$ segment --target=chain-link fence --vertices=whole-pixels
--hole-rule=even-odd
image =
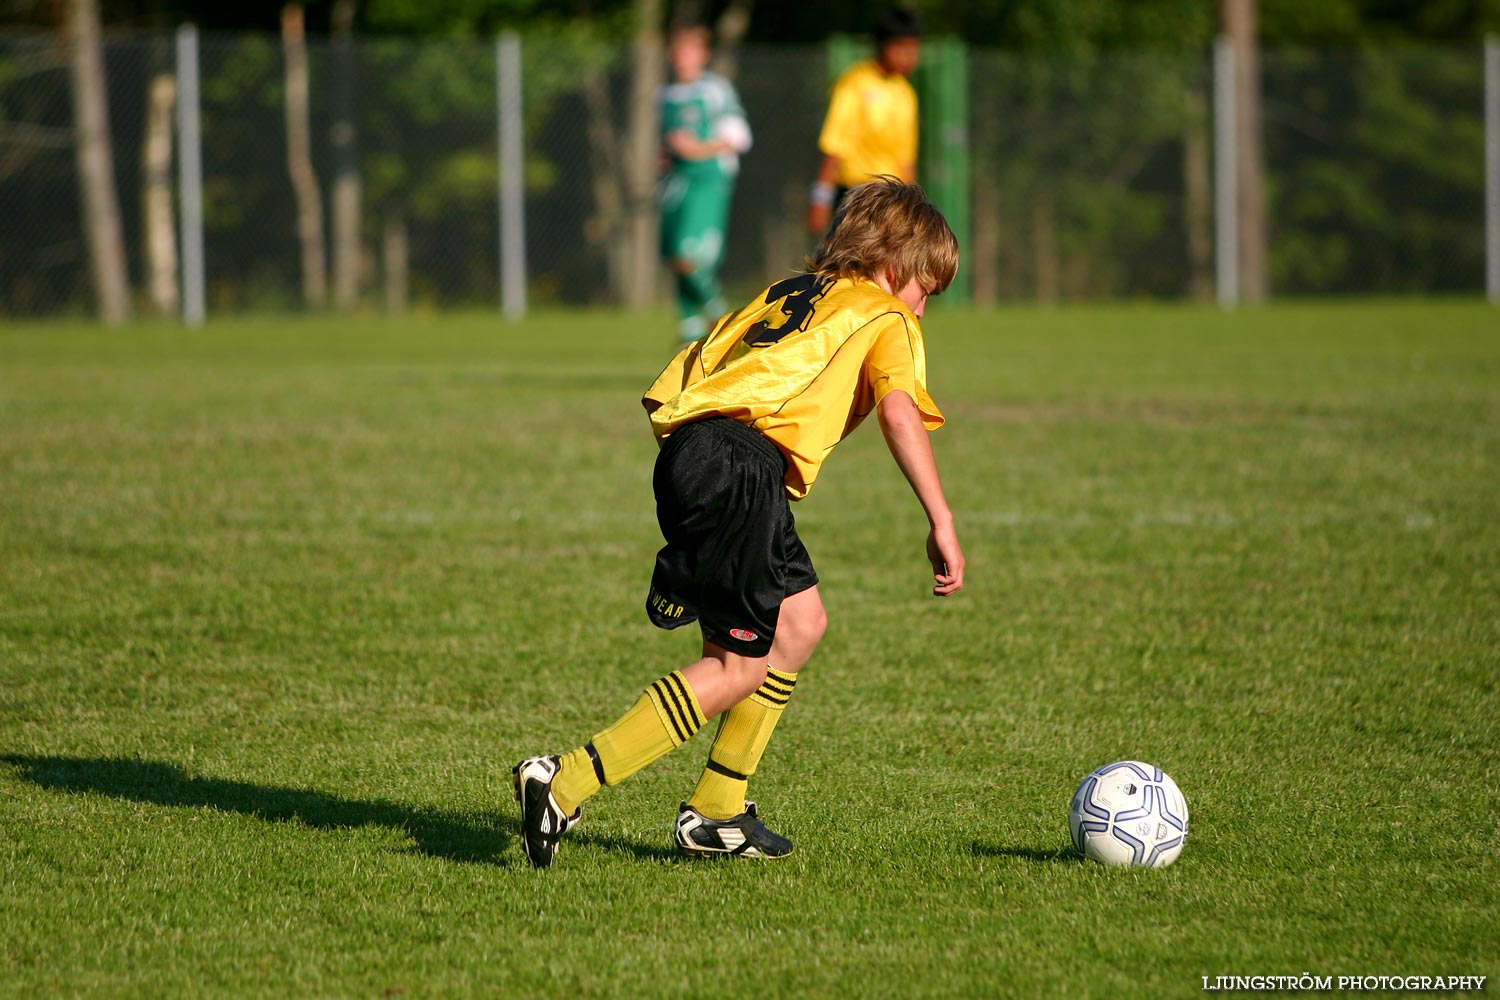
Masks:
[[[301,48],[269,35],[204,36],[197,41],[204,285],[209,314],[251,310],[497,308],[502,294],[497,48],[492,42],[311,39]],[[977,303],[1215,295],[1215,75],[1212,54],[1027,55],[960,47],[966,84],[956,121],[968,197],[943,209],[963,218],[965,286]],[[1484,293],[1486,280],[1485,66],[1478,48],[1262,53],[1260,70],[1270,289],[1275,294]],[[653,258],[655,138],[640,110],[664,72],[658,58],[577,30],[521,38],[525,295],[532,304],[639,305],[665,288]],[[91,314],[94,302],[77,162],[68,49],[53,36],[0,36],[0,316]],[[737,50],[731,69],[756,137],[737,184],[723,277],[731,293],[747,293],[796,266],[812,242],[801,222],[832,65],[824,47]],[[178,310],[182,255],[179,41],[169,34],[112,34],[104,47],[114,177],[137,312]],[[954,58],[952,45],[931,47],[931,58]]]

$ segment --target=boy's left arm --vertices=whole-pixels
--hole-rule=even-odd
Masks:
[[[945,497],[929,436],[916,402],[903,390],[891,390],[882,396],[876,408],[877,416],[891,454],[908,481],[928,518],[930,529],[926,544],[926,551],[933,568],[935,584],[932,591],[935,596],[948,596],[962,588],[964,581],[965,558],[958,540],[952,514]]]

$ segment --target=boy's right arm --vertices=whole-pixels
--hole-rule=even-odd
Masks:
[[[962,588],[964,581],[965,559],[957,537],[952,515],[945,498],[929,437],[916,403],[904,390],[893,390],[884,395],[877,406],[877,416],[891,454],[907,479],[927,515],[930,526],[926,549],[934,574],[934,596],[948,596]]]
[[[836,156],[824,153],[810,196],[806,217],[807,228],[815,235],[821,236],[827,232],[831,220],[836,189],[836,181],[840,167],[840,161]]]

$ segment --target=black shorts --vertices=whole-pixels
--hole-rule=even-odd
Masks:
[[[785,459],[775,445],[757,431],[730,418],[714,417],[680,427],[666,439],[657,458],[653,479],[659,525],[666,544],[658,553],[645,608],[653,624],[669,630],[698,620],[705,640],[741,655],[762,656],[770,650],[782,600],[818,583],[809,555],[797,534],[784,486]]]

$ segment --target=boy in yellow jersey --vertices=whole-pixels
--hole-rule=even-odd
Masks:
[[[676,356],[642,399],[660,446],[653,479],[658,519],[666,544],[658,553],[645,610],[655,625],[671,629],[697,621],[703,636],[701,657],[652,683],[625,715],[567,755],[527,757],[512,769],[526,855],[535,867],[550,865],[562,834],[580,819],[582,802],[687,741],[709,719],[723,715],[704,771],[691,797],[679,807],[676,843],[690,854],[774,858],[790,854],[792,842],[768,829],[745,794],[769,738],[827,624],[812,562],[796,531],[789,503],[809,494],[830,451],[872,412],[930,523],[926,544],[937,597],[954,593],[964,585],[964,559],[927,434],[944,420],[928,392],[921,321],[927,297],[950,285],[958,265],[958,245],[944,218],[917,186],[886,176],[852,189],[804,273],[777,282]]]
[[[916,93],[908,81],[920,59],[920,22],[915,12],[893,7],[882,14],[875,25],[876,57],[851,66],[835,82],[818,144],[822,157],[818,173],[810,192],[806,220],[810,232],[824,234],[839,200],[848,189],[875,176],[893,175],[910,182],[915,180],[918,145],[918,106]]]

